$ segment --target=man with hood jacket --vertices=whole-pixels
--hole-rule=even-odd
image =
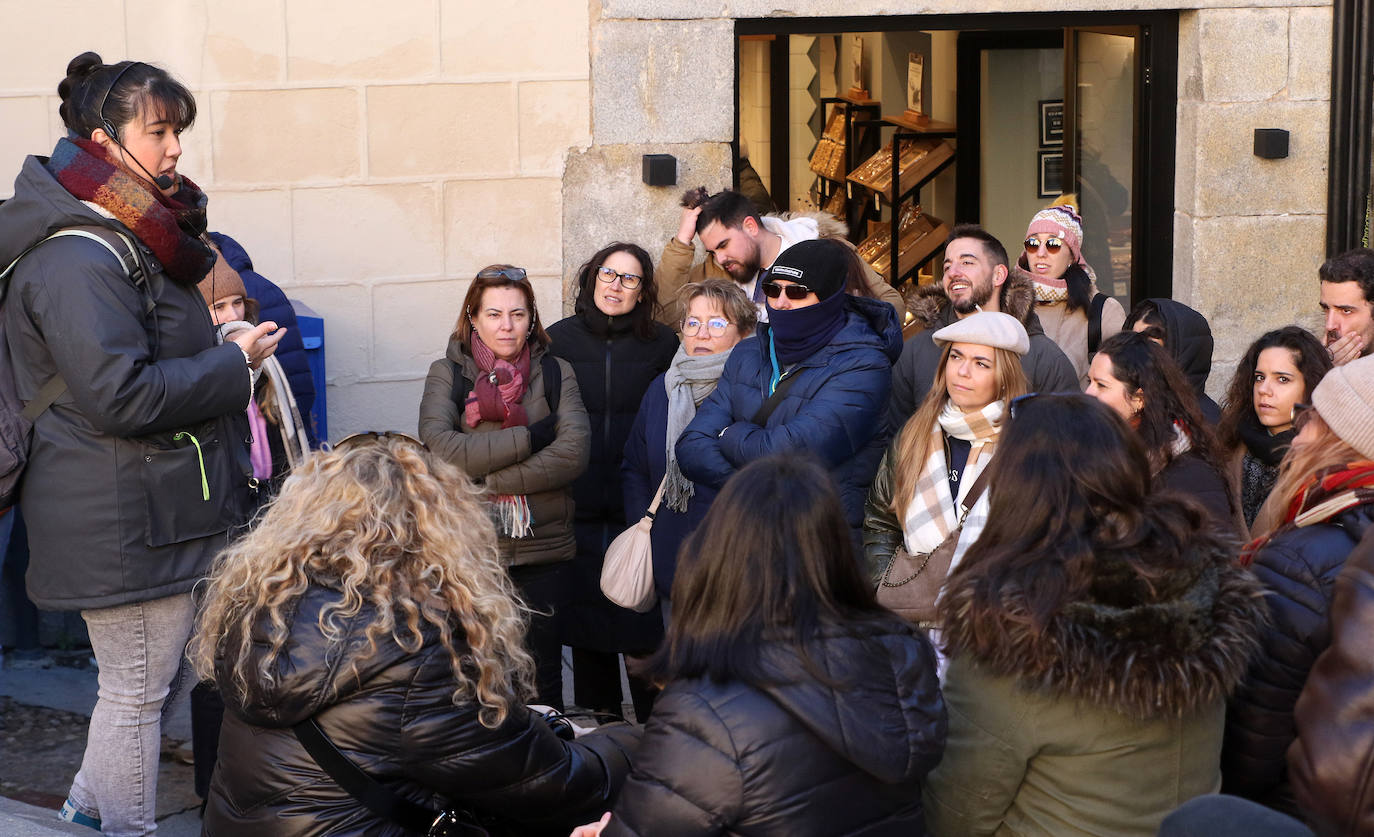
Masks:
[[[1006,250],[999,240],[975,224],[959,224],[951,231],[946,243],[942,283],[919,287],[909,309],[924,329],[907,341],[892,372],[892,396],[888,412],[888,430],[895,434],[917,410],[934,381],[941,350],[931,337],[935,331],[979,310],[1008,313],[1022,322],[1029,337],[1029,350],[1020,360],[1032,392],[1080,392],[1078,374],[1062,350],[1046,335],[1034,311],[1034,291],[1028,274],[1011,275]]]

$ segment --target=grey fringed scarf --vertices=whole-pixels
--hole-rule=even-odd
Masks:
[[[711,355],[688,355],[681,345],[665,374],[665,386],[668,397],[666,437],[666,483],[664,491],[664,502],[675,511],[686,512],[688,502],[694,493],[694,485],[683,476],[678,465],[675,450],[677,440],[696,414],[696,409],[716,387],[726,362],[734,348]]]

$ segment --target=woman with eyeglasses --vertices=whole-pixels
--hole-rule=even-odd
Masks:
[[[1120,302],[1097,287],[1095,273],[1082,254],[1083,222],[1074,205],[1065,203],[1048,207],[1036,213],[1028,226],[1023,251],[1012,271],[1029,278],[1035,294],[1035,311],[1045,332],[1068,357],[1080,379],[1080,387],[1087,386],[1089,360],[1102,341],[1120,331],[1126,315]]]
[[[561,709],[563,705],[561,648],[555,619],[567,600],[567,569],[576,552],[570,487],[587,466],[588,423],[577,380],[570,366],[549,353],[550,340],[538,318],[533,288],[522,268],[494,264],[480,271],[469,287],[445,356],[431,364],[419,410],[419,438],[438,456],[455,465],[488,489],[490,512],[497,522],[501,558],[523,599],[531,608],[527,642],[534,660],[537,702]]]
[[[1165,815],[1190,798],[1216,791],[1226,701],[1255,651],[1263,606],[1258,585],[1193,504],[1153,490],[1150,462],[1139,435],[1102,404],[1082,395],[1037,395],[1021,399],[1004,431],[991,467],[991,502],[986,526],[946,583],[938,617],[949,666],[943,683],[950,728],[945,754],[926,785],[926,822],[935,837],[991,834],[1153,836]]]
[[[604,554],[611,541],[626,528],[621,481],[622,453],[642,399],[651,382],[667,369],[677,349],[677,337],[670,328],[656,321],[658,299],[652,262],[647,252],[635,244],[616,242],[603,247],[581,266],[577,274],[578,292],[573,314],[549,327],[553,353],[571,364],[579,381],[591,424],[589,466],[571,489],[576,506],[577,557],[571,571],[569,601],[560,619],[564,644],[572,647],[575,704],[595,712],[620,717],[623,713],[619,653],[646,653],[654,649],[661,631],[661,615],[655,611],[640,615],[612,604],[600,591],[600,576]],[[637,678],[630,678],[631,697],[640,721],[647,717],[652,691]]]
[[[1226,396],[1224,409],[1217,433],[1221,448],[1229,456],[1231,482],[1237,487],[1246,528],[1253,526],[1258,511],[1276,482],[1280,463],[1296,435],[1294,421],[1298,405],[1310,402],[1313,389],[1332,366],[1330,357],[1316,337],[1299,326],[1289,326],[1265,333],[1251,345],[1237,366]]]
[[[1010,403],[1026,392],[1027,382],[1020,359],[1029,349],[1028,333],[1017,318],[998,312],[976,312],[936,331],[932,338],[943,348],[933,387],[916,413],[906,422],[884,458],[865,505],[864,544],[869,576],[882,593],[912,584],[921,573],[946,573],[958,566],[966,550],[977,540],[987,520],[990,493],[984,475],[998,450]],[[958,538],[948,566],[929,566],[929,557],[951,535]],[[913,575],[905,562],[893,562],[899,551],[915,559],[925,557]],[[933,612],[934,598],[918,608]]]
[[[1242,796],[1291,814],[1296,812],[1284,755],[1296,736],[1293,708],[1315,661],[1330,644],[1329,612],[1336,580],[1350,554],[1374,522],[1374,356],[1330,369],[1313,390],[1311,406],[1298,406],[1295,424],[1297,432],[1280,466],[1278,480],[1256,518],[1253,530],[1259,536],[1242,552],[1241,563],[1250,565],[1264,586],[1269,620],[1262,634],[1262,647],[1230,705],[1222,764],[1224,792]]]
[[[1210,426],[1203,418],[1192,391],[1178,366],[1162,347],[1143,333],[1124,331],[1105,341],[1091,363],[1086,393],[1108,405],[1140,435],[1150,462],[1154,479],[1159,487],[1177,491],[1204,505],[1214,523],[1230,536],[1239,539],[1242,518],[1234,489],[1227,477],[1226,460]]]
[[[638,735],[623,724],[564,741],[527,705],[534,665],[522,646],[525,612],[516,599],[487,493],[452,464],[401,433],[358,434],[304,461],[254,528],[219,558],[208,582],[189,655],[198,673],[215,680],[228,707],[221,733],[219,759],[204,817],[205,835],[423,834],[439,810],[464,808],[466,821],[495,819],[501,834],[560,835],[606,808],[628,771],[628,754]],[[380,788],[372,803],[397,802],[389,818],[344,788],[346,772],[326,755],[330,749]],[[419,824],[402,825],[400,802],[431,810]]]
[[[752,334],[756,323],[756,308],[738,283],[720,278],[685,284],[679,292],[681,310],[685,312],[680,328],[681,344],[667,372],[650,383],[626,443],[622,471],[626,520],[641,520],[662,483],[662,499],[651,530],[655,585],[662,600],[669,600],[677,562],[678,549],[703,518],[717,493],[714,489],[691,482],[682,473],[676,454],[676,442],[706,397],[715,390],[726,363],[738,342]]]

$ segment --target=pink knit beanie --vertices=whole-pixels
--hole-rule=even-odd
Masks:
[[[1312,393],[1312,403],[1322,419],[1340,439],[1350,445],[1367,459],[1374,460],[1374,356],[1365,356],[1329,370]]]
[[[1037,234],[1057,236],[1068,244],[1075,264],[1086,265],[1081,252],[1083,235],[1082,220],[1072,205],[1056,205],[1044,209],[1036,213],[1028,226],[1027,237]]]

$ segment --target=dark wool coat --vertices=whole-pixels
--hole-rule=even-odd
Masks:
[[[765,659],[788,674],[769,687],[698,679],[671,682],[655,702],[633,769],[602,836],[643,835],[666,837],[711,834],[746,835],[847,835],[920,837],[925,831],[920,789],[925,776],[940,759],[947,728],[931,645],[919,630],[890,618],[849,626],[850,635],[833,627],[807,649],[819,670],[838,682],[829,686],[805,671],[791,647],[778,643],[767,646]]]
[[[958,318],[940,283],[918,287],[907,307],[924,330],[907,340],[892,371],[892,395],[886,418],[890,432],[894,435],[917,410],[935,380],[941,349],[931,337],[935,331],[954,322]],[[1069,359],[1054,341],[1046,335],[1034,310],[1034,290],[1028,273],[1011,274],[1002,287],[999,303],[1000,310],[1015,317],[1023,323],[1029,336],[1030,348],[1021,363],[1032,392],[1081,392],[1078,375]]]
[[[1019,596],[1006,588],[998,606],[976,604],[970,584],[955,575],[946,587],[943,641],[951,660],[944,682],[951,727],[945,757],[926,785],[927,821],[933,834],[1106,835],[1153,837],[1163,817],[1191,797],[1216,791],[1225,699],[1240,678],[1254,650],[1262,608],[1259,586],[1225,548],[1194,546],[1191,565],[1158,581],[1153,596],[1118,554],[1100,555],[1089,594],[1052,614],[1043,632],[1032,629]]]
[[[737,345],[728,361],[716,390],[700,405],[696,416],[678,440],[677,453],[683,474],[698,484],[718,489],[739,469],[762,456],[790,451],[807,453],[816,457],[834,476],[857,546],[864,502],[888,439],[881,425],[891,382],[891,364],[901,351],[901,330],[891,305],[871,298],[851,297],[848,301],[847,322],[828,344],[795,366],[796,381],[761,428],[750,421],[767,399],[772,369],[769,353],[769,323],[760,324],[755,335]]]
[[[1293,709],[1316,659],[1332,642],[1329,614],[1335,583],[1349,555],[1374,522],[1374,505],[1357,506],[1329,521],[1279,534],[1254,555],[1253,570],[1266,589],[1270,619],[1262,634],[1262,651],[1253,661],[1228,710],[1225,746],[1223,752],[1223,790],[1292,813],[1296,811],[1287,775],[1284,755],[1297,736]]]
[[[67,391],[36,420],[21,496],[32,555],[27,578],[29,596],[41,608],[55,610],[103,608],[190,592],[224,544],[229,530],[245,522],[253,504],[246,413],[252,384],[242,351],[234,344],[217,345],[213,323],[197,287],[173,283],[150,250],[143,251],[150,273],[144,293],[129,280],[119,262],[98,242],[68,236],[44,243],[16,266],[3,310],[18,396],[27,402],[57,373],[67,381]],[[138,241],[123,225],[100,215],[62,188],[36,157],[29,157],[15,183],[15,197],[0,207],[0,265],[6,265],[49,232],[69,226],[103,225]]]
[[[217,765],[203,820],[206,835],[401,835],[407,832],[371,813],[324,772],[296,739],[291,726],[313,716],[333,743],[363,771],[401,797],[432,808],[454,803],[513,824],[516,834],[566,836],[574,826],[595,820],[609,805],[628,769],[628,752],[638,732],[625,724],[566,743],[518,703],[503,724],[493,730],[479,723],[477,703],[469,698],[453,703],[454,681],[449,657],[432,626],[424,629],[425,644],[413,654],[384,639],[373,656],[366,656],[364,633],[374,616],[368,607],[344,622],[342,646],[331,646],[318,627],[322,609],[341,600],[341,593],[312,585],[287,615],[290,637],[268,680],[260,672],[269,644],[269,627],[261,622],[253,628],[253,657],[236,671],[249,679],[245,697],[225,688],[226,707]],[[235,672],[221,660],[216,678],[227,685]],[[230,636],[227,647],[236,647],[237,637]]]
[[[571,598],[562,621],[565,645],[603,651],[642,651],[652,649],[661,630],[661,617],[656,611],[642,615],[612,605],[600,592],[599,581],[604,554],[611,541],[626,528],[621,482],[622,453],[644,394],[652,380],[666,370],[678,348],[678,339],[671,329],[655,322],[655,337],[647,342],[635,336],[628,317],[607,318],[598,311],[577,313],[548,327],[552,354],[567,361],[576,373],[590,422],[590,455],[587,469],[571,488],[576,512],[577,557],[570,574]]]

